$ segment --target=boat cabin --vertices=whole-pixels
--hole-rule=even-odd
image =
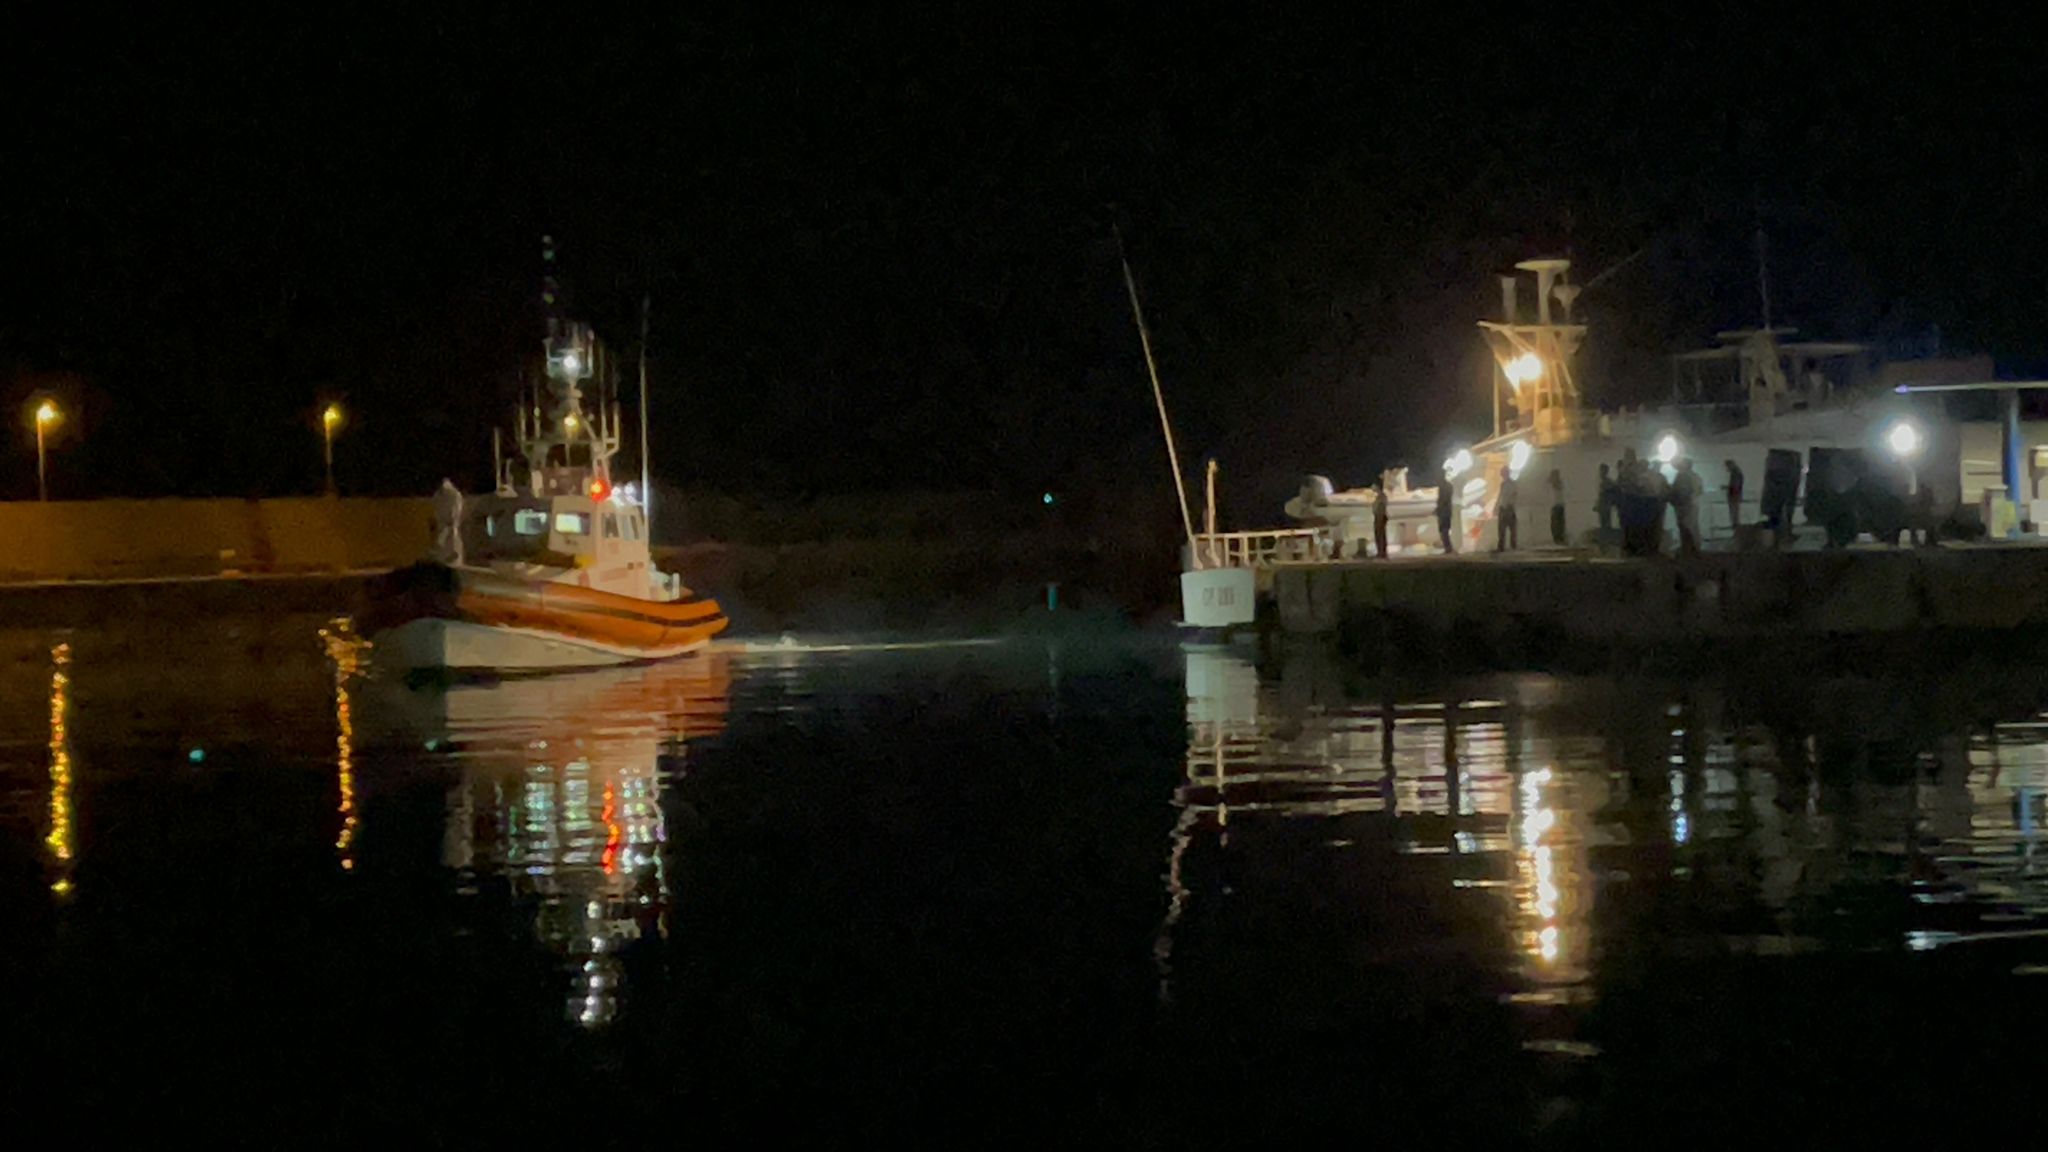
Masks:
[[[534,495],[501,493],[470,498],[465,505],[461,527],[464,560],[469,565],[514,570],[525,579],[541,579],[643,597],[666,582],[653,566],[643,509],[615,498],[599,500],[587,495]]]

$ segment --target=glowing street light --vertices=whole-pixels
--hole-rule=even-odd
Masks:
[[[323,454],[325,473],[325,487],[328,495],[335,495],[337,491],[334,474],[333,442],[335,434],[344,422],[344,412],[338,403],[330,403],[322,410],[321,419],[323,438]]]
[[[1918,427],[1909,421],[1901,420],[1891,426],[1886,435],[1886,442],[1893,454],[1902,460],[1908,460],[1918,455],[1923,445],[1923,437]]]
[[[37,448],[38,501],[47,501],[46,439],[48,431],[62,422],[62,412],[52,399],[43,399],[34,412]]]
[[[580,423],[578,415],[573,412],[563,417],[562,421],[565,432],[573,436],[579,427]]]
[[[1523,385],[1540,379],[1544,373],[1544,363],[1534,352],[1526,352],[1508,361],[1503,367],[1503,371],[1508,381],[1517,388]]]

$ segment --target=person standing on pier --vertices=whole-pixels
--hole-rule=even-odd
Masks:
[[[1436,489],[1436,500],[1435,511],[1441,544],[1446,555],[1455,554],[1454,524],[1455,512],[1453,480],[1447,473],[1441,479]]]
[[[1608,463],[1600,463],[1598,475],[1598,490],[1595,508],[1603,547],[1608,534],[1612,530],[1618,495],[1617,488]]]
[[[1745,480],[1743,472],[1734,460],[1730,459],[1724,462],[1727,477],[1726,490],[1726,498],[1731,534],[1737,533],[1741,525],[1740,509],[1743,496]]]
[[[1553,545],[1561,547],[1567,543],[1566,516],[1564,497],[1564,488],[1560,470],[1553,468],[1546,481],[1551,493],[1550,530]]]
[[[1384,560],[1388,555],[1388,542],[1387,538],[1388,520],[1387,474],[1383,472],[1375,489],[1372,508],[1374,543],[1375,551],[1378,558]]]
[[[1918,486],[1912,498],[1911,520],[1913,527],[1912,539],[1915,544],[1922,547],[1932,546],[1935,541],[1937,523],[1934,508],[1932,488],[1923,484]]]
[[[461,567],[464,563],[464,548],[460,529],[465,499],[449,478],[445,478],[433,496],[431,504],[434,520],[434,541],[432,557],[437,562],[452,567]]]
[[[1625,555],[1638,557],[1656,554],[1661,550],[1661,524],[1666,500],[1659,473],[1642,462],[1632,447],[1625,450],[1616,479],[1616,501]]]
[[[1686,556],[1695,556],[1700,552],[1699,501],[1702,485],[1690,459],[1682,456],[1676,463],[1674,476],[1670,486],[1670,501],[1676,515],[1681,551]]]
[[[1501,472],[1501,481],[1496,503],[1496,552],[1518,549],[1519,545],[1516,504],[1518,495],[1518,484],[1510,467],[1504,466]]]

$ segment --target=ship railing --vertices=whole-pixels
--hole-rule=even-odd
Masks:
[[[1329,542],[1326,532],[1318,527],[1238,532],[1197,534],[1193,539],[1190,567],[1197,570],[1231,568],[1266,568],[1280,563],[1313,561],[1327,558]]]

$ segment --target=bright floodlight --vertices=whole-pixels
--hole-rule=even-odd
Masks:
[[[581,360],[579,355],[574,351],[564,354],[563,361],[563,367],[566,374],[572,377],[579,374],[581,367]]]
[[[1658,442],[1653,459],[1660,463],[1670,464],[1679,457],[1681,445],[1674,434],[1666,434]]]
[[[35,413],[35,418],[38,425],[51,425],[60,419],[61,413],[53,401],[46,399],[40,403]]]
[[[1509,467],[1511,476],[1518,478],[1529,462],[1533,451],[1528,441],[1524,440],[1517,440],[1512,446],[1509,457]]]
[[[1893,425],[1886,434],[1886,442],[1891,451],[1900,458],[1909,458],[1918,454],[1922,447],[1922,433],[1913,423],[1901,420]]]
[[[1505,363],[1503,370],[1510,383],[1518,387],[1523,384],[1539,379],[1543,375],[1544,366],[1540,357],[1533,353],[1524,353]]]
[[[1454,479],[1468,471],[1472,468],[1474,462],[1471,452],[1467,449],[1461,448],[1444,461],[1444,470],[1447,477]]]

